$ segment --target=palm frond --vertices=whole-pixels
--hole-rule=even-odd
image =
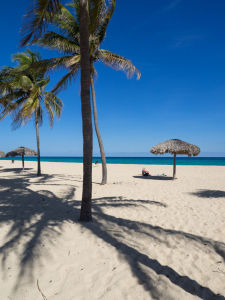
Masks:
[[[72,68],[66,75],[61,78],[61,79],[55,86],[51,92],[55,94],[57,94],[61,91],[67,89],[68,86],[71,85],[72,80],[76,81],[75,80],[78,74],[80,68],[80,64],[78,64],[77,63],[76,68]]]
[[[11,129],[14,130],[18,129],[19,127],[24,126],[32,119],[32,117],[24,116],[23,111],[24,110],[21,110],[17,112],[14,111],[13,114],[13,118],[12,116],[13,121],[11,125]]]
[[[51,106],[48,101],[44,101],[45,109],[49,122],[50,128],[52,129],[54,125],[54,114]]]
[[[126,73],[128,78],[131,78],[136,72],[137,76],[137,80],[139,80],[141,75],[140,71],[133,65],[131,61],[123,57],[104,49],[100,49],[95,53],[94,58],[95,56],[96,60],[101,60],[106,66],[110,66],[112,68],[116,70],[120,70],[125,72]]]
[[[0,70],[0,105],[1,109],[0,114],[0,119],[4,119],[5,115],[12,115],[12,129],[14,130],[21,126],[23,126],[35,116],[38,121],[39,127],[43,121],[43,111],[41,105],[43,99],[45,99],[45,89],[50,80],[50,76],[46,76],[46,71],[49,65],[54,64],[52,60],[47,63],[40,60],[38,53],[32,52],[29,49],[28,51],[14,55],[14,59],[19,63],[19,67],[11,68],[6,67]],[[49,100],[49,104],[52,100],[51,106],[54,113],[54,110],[58,118],[61,113],[60,109],[62,106],[61,100],[55,96],[48,96]],[[58,64],[69,61],[64,57],[56,59]],[[53,102],[54,99],[55,105]]]
[[[9,93],[7,93],[0,97],[0,104],[4,107],[9,106],[7,105],[12,104],[12,108],[14,104],[15,105],[16,105],[21,102],[18,102],[17,104],[18,99],[26,99],[28,96],[28,94],[22,90],[15,90],[17,91],[12,91]]]
[[[69,6],[67,7],[71,7],[73,8],[73,12],[77,25],[80,26],[79,17],[79,0],[71,0],[73,1],[65,5]]]
[[[40,94],[43,92],[50,81],[50,76],[43,78],[41,78],[37,83],[40,88],[40,92],[42,92]]]
[[[21,32],[22,36],[24,36],[21,40],[19,44],[20,47],[24,47],[32,38],[35,39],[39,38],[45,29],[46,29],[47,23],[50,23],[52,19],[54,13],[60,10],[59,4],[59,0],[31,0],[28,7],[28,12],[24,15],[23,20],[24,18],[23,23],[21,28]]]
[[[90,35],[95,35],[96,32],[105,14],[107,9],[105,0],[90,0],[89,3],[89,31]]]
[[[18,112],[23,105],[26,101],[27,100],[27,96],[22,96],[24,97],[21,97],[15,102],[7,100],[5,103],[4,108],[1,112],[0,115],[0,120],[3,120],[7,115],[11,115],[12,114],[13,116],[18,113]]]
[[[69,60],[67,61],[65,65],[69,70],[76,69],[77,69],[77,64],[79,69],[80,65],[80,63],[81,57],[79,53],[78,55],[74,56]]]
[[[109,0],[109,6],[107,6],[107,11],[106,11],[103,19],[100,23],[97,29],[96,36],[97,37],[99,41],[99,46],[102,43],[106,35],[106,30],[111,19],[113,15],[115,8],[116,4],[116,0]]]
[[[27,49],[27,50],[21,53],[17,53],[12,55],[12,62],[16,62],[15,61],[18,63],[18,67],[23,69],[27,67],[31,64],[41,60],[41,54],[37,51],[32,51],[29,49]]]
[[[31,79],[29,77],[22,74],[21,75],[21,76],[18,75],[13,78],[10,83],[11,83],[11,87],[13,90],[18,89],[23,89],[24,91],[28,91],[32,85],[33,83]]]
[[[79,33],[79,25],[77,22],[76,17],[72,15],[68,9],[62,5],[60,5],[61,10],[60,11],[60,12],[54,15],[52,24],[59,30],[61,34],[66,35],[66,37],[73,41],[77,43],[79,43],[77,36]]]
[[[31,70],[34,69],[38,71],[38,72],[45,73],[46,75],[54,71],[61,70],[65,69],[67,65],[73,57],[74,56],[62,56],[64,57],[60,57],[43,60],[31,65],[30,68]]]
[[[55,113],[57,119],[59,120],[62,112],[63,104],[61,100],[54,94],[50,92],[45,92],[45,99],[44,103],[49,120],[50,125],[51,129],[54,125],[54,114]],[[52,112],[54,111],[54,113]]]
[[[79,51],[79,45],[73,41],[62,35],[58,33],[52,31],[48,31],[50,32],[47,32],[39,39],[33,42],[35,44],[42,47],[46,48],[50,50],[57,50],[66,54],[71,53],[77,53],[75,52]]]

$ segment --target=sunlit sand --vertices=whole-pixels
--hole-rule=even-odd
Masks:
[[[93,165],[93,223],[79,223],[80,202],[82,194],[82,164],[56,163],[42,163],[42,177],[36,177],[36,162],[25,162],[25,171],[21,173],[21,162],[0,161],[0,256],[1,262],[0,291],[0,299],[25,300],[43,299],[41,292],[49,299],[69,300],[124,299],[141,299],[185,300],[200,299],[208,300],[215,299],[225,299],[225,242],[224,238],[225,228],[225,168],[217,166],[177,166],[177,180],[172,180],[172,166],[112,165],[108,165],[108,184],[101,187],[101,165]],[[150,170],[151,177],[140,177],[142,166]],[[163,173],[168,176],[156,176]],[[40,291],[37,286],[37,279],[39,284]]]

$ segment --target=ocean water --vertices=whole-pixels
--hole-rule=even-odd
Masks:
[[[140,164],[144,166],[147,165],[173,165],[173,156],[169,157],[107,157],[106,160],[107,164]],[[225,166],[225,157],[177,157],[176,161],[177,165],[185,165],[218,166]],[[41,157],[41,161],[45,162],[78,163],[83,163],[83,157]],[[37,161],[37,157],[25,157],[25,161]],[[21,157],[17,157],[13,158],[4,158],[0,159],[1,160],[21,160]],[[101,164],[101,157],[93,157],[93,164],[97,161]]]

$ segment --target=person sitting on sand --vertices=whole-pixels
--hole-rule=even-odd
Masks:
[[[149,171],[147,171],[144,167],[142,170],[142,175],[145,176],[150,176]]]

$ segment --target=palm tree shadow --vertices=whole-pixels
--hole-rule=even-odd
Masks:
[[[133,176],[133,178],[143,179],[144,180],[173,180],[173,177],[167,176],[150,176],[152,175],[148,176],[143,176],[139,175],[141,176]]]
[[[212,190],[202,189],[198,189],[200,190],[197,190],[197,192],[188,193],[191,195],[196,196],[203,198],[225,198],[225,191],[217,190]]]
[[[66,186],[66,191],[63,198],[57,197],[54,193],[47,190],[43,190],[33,191],[29,185],[39,184],[48,185],[53,181],[55,185],[64,186],[64,176],[60,175],[45,175],[40,178],[39,177],[35,183],[31,180],[38,177],[29,175],[0,178],[0,203],[1,207],[0,216],[0,223],[10,223],[8,232],[6,236],[6,241],[0,248],[1,261],[3,270],[5,270],[8,253],[13,250],[21,261],[19,265],[20,271],[15,289],[15,291],[19,288],[22,277],[28,274],[32,282],[33,278],[33,264],[42,256],[48,258],[51,254],[45,248],[43,251],[43,245],[47,240],[49,243],[57,245],[57,238],[62,232],[62,227],[65,222],[71,222],[75,226],[79,217],[80,201],[74,200],[76,189],[75,183],[79,181],[79,177],[74,176],[70,181],[71,187]],[[188,243],[192,243],[196,250],[216,252],[225,259],[225,244],[201,237],[178,231],[165,229],[141,222],[134,221],[127,219],[114,217],[103,212],[104,208],[113,207],[122,209],[124,207],[135,208],[141,205],[156,205],[166,209],[166,205],[157,201],[125,199],[121,197],[110,197],[106,198],[99,198],[93,199],[93,210],[94,222],[90,223],[81,223],[81,225],[87,228],[94,234],[112,246],[116,248],[118,252],[128,264],[134,275],[154,299],[158,299],[158,289],[155,280],[146,269],[153,271],[157,274],[163,276],[166,285],[165,279],[182,289],[189,294],[194,294],[204,300],[213,299],[225,300],[224,296],[216,296],[208,287],[203,287],[197,282],[186,276],[182,276],[170,267],[161,265],[158,261],[149,257],[141,251],[133,241],[123,237],[122,231],[126,231],[131,238],[134,232],[145,236],[152,241],[156,239],[167,247],[169,247],[168,239],[172,236],[178,241],[182,237]],[[18,246],[22,242],[24,247],[22,253],[19,252]],[[113,230],[108,230],[110,226]]]
[[[114,202],[116,200],[121,202],[121,206],[124,206],[123,201],[113,197],[107,198],[93,199],[93,207],[95,211],[95,220],[94,224],[89,224],[83,223],[84,226],[106,242],[117,249],[117,250],[129,264],[132,272],[139,280],[139,281],[150,294],[153,299],[158,299],[159,291],[154,280],[142,266],[145,266],[159,275],[163,275],[168,280],[175,285],[179,287],[184,291],[205,300],[216,299],[224,300],[224,297],[216,294],[208,288],[200,285],[197,281],[193,280],[187,276],[182,276],[170,267],[161,265],[157,260],[149,258],[147,255],[137,250],[138,246],[133,244],[128,241],[123,239],[123,232],[127,232],[129,236],[133,236],[134,232],[139,235],[144,234],[153,241],[157,240],[161,243],[168,247],[170,245],[167,241],[171,236],[179,242],[181,236],[187,243],[192,244],[196,251],[203,251],[206,253],[210,252],[219,254],[225,262],[225,244],[220,242],[216,242],[210,239],[175,230],[164,229],[157,226],[155,227],[149,224],[114,217],[103,213],[102,208],[105,206],[115,206]],[[141,200],[131,200],[128,200],[135,208],[136,204],[132,204]],[[113,231],[104,229],[107,227],[112,229],[113,225],[117,228]]]
[[[6,170],[6,168],[0,171],[3,173],[8,173],[12,172],[17,173],[23,173],[23,171],[22,167],[20,168],[7,168]],[[24,172],[25,170],[26,172],[32,170],[36,170],[32,168],[24,168]]]

